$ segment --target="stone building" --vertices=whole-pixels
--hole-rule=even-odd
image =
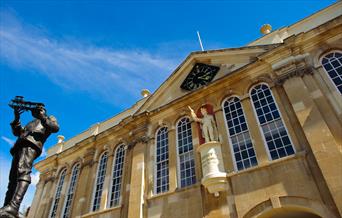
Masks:
[[[80,134],[65,141],[61,136],[59,142],[48,150],[48,156],[34,166],[41,173],[29,217],[82,217],[86,218],[105,217],[139,218],[222,217],[240,218],[259,217],[269,218],[298,217],[313,218],[317,217],[339,218],[342,214],[342,1],[338,2],[290,26],[271,32],[243,47],[196,52],[192,52],[154,93],[148,94],[129,109],[103,122],[97,124]],[[212,133],[211,139],[204,138]],[[195,110],[192,114],[188,106]]]

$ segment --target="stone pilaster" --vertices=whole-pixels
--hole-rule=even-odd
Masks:
[[[173,191],[177,189],[177,147],[176,134],[175,127],[171,127],[169,130],[168,134],[169,140],[169,191],[173,192]]]
[[[53,199],[55,193],[56,187],[58,180],[53,177],[52,175],[46,179],[46,181],[43,192],[40,207],[36,214],[36,217],[48,217],[50,213]]]
[[[143,208],[144,202],[145,177],[145,158],[146,146],[146,142],[140,142],[137,142],[133,148],[132,161],[131,175],[130,188],[128,208],[128,218],[142,218],[144,214]]]
[[[45,182],[40,177],[38,184],[36,185],[36,189],[34,199],[33,199],[29,214],[28,213],[28,218],[33,218],[37,217],[36,214],[38,212],[37,209],[41,204],[42,203],[41,201],[45,185]]]
[[[74,198],[73,206],[73,210],[71,212],[72,216],[70,217],[78,217],[82,215],[86,214],[90,211],[90,207],[92,198],[93,186],[94,181],[96,172],[96,165],[93,160],[95,152],[95,149],[91,148],[86,151],[86,152],[83,157],[83,162],[81,166],[79,178],[76,185],[76,190]]]
[[[342,215],[342,174],[340,173],[342,164],[342,155],[339,146],[334,137],[325,118],[320,111],[314,99],[319,92],[318,88],[316,92],[310,92],[310,81],[307,77],[311,77],[310,73],[310,68],[301,68],[288,66],[276,72],[282,79],[281,83],[287,95],[299,122],[310,145],[307,149],[315,158],[315,164],[317,164],[322,178],[318,180],[324,180],[329,193],[322,191],[322,181],[316,181],[321,191],[322,197],[328,206],[333,210],[338,209],[340,215]],[[331,197],[333,201],[329,200]]]

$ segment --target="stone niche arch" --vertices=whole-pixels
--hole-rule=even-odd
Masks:
[[[242,218],[305,218],[337,218],[324,204],[318,201],[311,200],[303,197],[287,196],[281,197],[273,197],[265,201],[260,203],[254,207],[249,210]]]

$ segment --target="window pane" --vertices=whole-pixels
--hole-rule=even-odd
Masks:
[[[106,152],[101,156],[100,160],[97,174],[95,190],[95,194],[93,202],[92,211],[94,211],[98,210],[100,206],[101,198],[105,176],[106,172],[107,160],[108,153]]]
[[[168,129],[165,127],[163,127],[158,130],[157,134],[156,147],[156,154],[155,177],[156,185],[155,183],[155,188],[156,194],[168,191],[169,176],[168,167],[169,160],[168,159]]]
[[[72,216],[70,216],[72,202],[76,186],[77,179],[79,174],[80,166],[80,164],[78,164],[73,167],[71,179],[70,183],[66,197],[66,201],[64,210],[63,214],[63,218],[67,218]]]
[[[322,60],[322,64],[327,74],[330,78],[332,82],[340,93],[341,95],[342,93],[342,53],[340,52],[334,52],[327,54]]]
[[[120,202],[121,190],[121,183],[123,170],[125,155],[125,147],[124,145],[120,145],[116,150],[115,153],[114,157],[115,157],[113,169],[112,178],[111,196],[110,199],[110,207],[117,206],[118,206]]]
[[[66,173],[66,169],[64,169],[61,174],[60,177],[56,190],[54,201],[52,208],[50,217],[52,218],[56,217],[57,210],[59,202],[61,195],[62,188],[63,186]]]
[[[178,143],[179,167],[180,173],[179,171],[180,179],[180,187],[190,186],[191,185],[196,183],[195,166],[194,161],[193,146],[190,120],[187,118],[183,118],[178,122],[177,127]]]
[[[225,114],[229,135],[234,154],[237,170],[242,170],[252,166],[257,165],[256,157],[255,160],[255,165],[250,164],[249,158],[255,157],[254,147],[251,142],[249,131],[246,122],[246,120],[239,98],[233,97],[225,101],[223,105],[223,110]],[[262,108],[260,108],[259,113],[262,113]],[[261,105],[258,103],[259,107]],[[247,147],[249,150],[247,151]],[[254,98],[257,99],[257,97]]]
[[[265,108],[262,113],[257,115],[258,120],[262,130],[262,132],[272,159],[272,160],[287,156],[293,154],[294,150],[289,138],[287,131],[281,119],[279,111],[276,105],[273,97],[271,91],[268,86],[264,84],[256,85],[251,92],[252,97],[254,93],[259,93],[258,97],[252,98],[253,102],[253,106],[256,111],[258,110],[258,107],[266,108],[269,107],[271,112],[267,113]],[[260,105],[255,103],[258,101],[263,103]],[[259,96],[263,96],[260,100]],[[263,95],[259,94],[263,92]],[[287,148],[288,145],[291,148]]]

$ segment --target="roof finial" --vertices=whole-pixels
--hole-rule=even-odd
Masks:
[[[263,27],[260,28],[260,32],[265,35],[270,33],[272,30],[272,26],[269,24],[265,24],[261,26]]]

